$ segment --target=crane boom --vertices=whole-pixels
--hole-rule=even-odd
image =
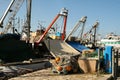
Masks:
[[[0,27],[3,28],[3,22],[7,15],[10,10],[10,9],[15,1],[16,0],[12,0],[9,5],[8,7],[4,13],[1,19],[0,20]]]
[[[4,30],[3,31],[4,34],[7,33],[8,29],[10,29],[12,24],[11,24],[13,20],[21,6],[24,1],[25,0],[12,0],[5,12],[3,16],[0,21],[0,25],[4,25],[2,24],[6,18],[7,15],[10,15],[8,17],[8,21],[6,25],[5,26]]]
[[[87,32],[85,34],[84,39],[89,41],[86,42],[88,43],[92,42],[94,45],[95,47],[96,41],[96,30],[99,24],[99,22],[97,20],[93,25],[91,29]]]
[[[42,40],[47,33],[50,29],[52,26],[60,16],[63,16],[64,18],[64,29],[62,35],[62,40],[64,40],[65,36],[66,32],[65,34],[66,30],[66,24],[67,20],[68,10],[65,8],[64,7],[58,15],[57,13],[57,15],[53,20],[52,22],[48,27],[43,34],[39,39],[39,40],[34,43],[37,45],[42,41]]]
[[[76,24],[72,30],[66,38],[65,40],[67,40],[78,28],[81,24],[82,23],[83,23],[81,35],[81,39],[82,38],[82,34],[83,34],[84,27],[87,17],[88,16],[85,16],[81,18]]]

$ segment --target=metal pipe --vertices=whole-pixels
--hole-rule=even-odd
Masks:
[[[99,23],[98,21],[94,23],[96,24],[93,25],[94,31],[94,37],[93,41],[94,47],[93,45],[94,49],[96,45],[96,28],[98,27]]]
[[[64,40],[66,35],[66,30],[67,18],[67,14],[64,19],[64,27],[62,35],[62,40]]]
[[[97,74],[99,77],[100,71],[100,46],[98,49],[98,65]]]
[[[80,38],[82,41],[83,33],[84,29],[87,16],[84,16],[86,17],[82,17],[84,18],[80,21],[84,23],[83,24],[81,31]]]
[[[39,40],[34,43],[39,44],[44,37],[52,26],[58,18],[60,15],[59,13],[54,19],[52,22],[48,27],[43,34],[39,39]]]
[[[9,5],[5,12],[0,20],[0,26],[2,29],[3,25],[2,27],[3,23],[3,22],[5,18],[10,10],[10,9],[13,4],[15,0],[12,0]]]

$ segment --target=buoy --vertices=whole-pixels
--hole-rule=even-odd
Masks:
[[[60,57],[56,57],[55,60],[56,62],[60,61]]]
[[[61,66],[57,66],[56,68],[58,71],[62,71],[63,69]]]
[[[64,68],[68,71],[71,71],[72,69],[72,67],[71,66],[67,66]]]

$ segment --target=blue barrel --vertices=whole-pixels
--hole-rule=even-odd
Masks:
[[[106,46],[105,49],[104,54],[103,52],[104,60],[105,72],[108,73],[112,73],[112,48],[114,47],[110,46]]]

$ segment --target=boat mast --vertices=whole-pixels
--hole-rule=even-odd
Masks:
[[[28,30],[27,28],[27,33],[28,41],[27,39],[28,43],[30,39],[30,34],[31,22],[31,8],[32,0],[27,0],[27,24]]]
[[[94,47],[96,44],[96,28],[98,27],[99,23],[97,20],[93,26],[94,32],[93,38],[94,36],[93,41]]]

